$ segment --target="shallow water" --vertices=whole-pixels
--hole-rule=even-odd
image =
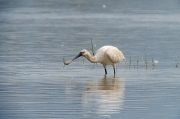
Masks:
[[[3,119],[36,118],[62,118],[66,119],[83,118],[111,118],[115,119],[123,118],[132,119],[136,118],[151,119],[176,119],[180,118],[180,75],[179,70],[180,48],[179,46],[180,42],[180,23],[179,18],[180,4],[175,0],[170,2],[166,1],[146,2],[140,1],[135,2],[130,0],[125,2],[119,2],[97,1],[92,2],[77,0],[79,1],[59,1],[57,0],[45,1],[40,0],[36,1],[32,0],[28,1],[22,0],[18,1],[14,0],[13,2],[0,0],[0,117]],[[108,76],[104,78],[104,70],[101,64],[93,65],[83,58],[79,58],[67,66],[63,67],[63,58],[69,60],[76,56],[81,49],[85,48],[91,52],[91,39],[92,39],[95,50],[104,45],[112,45],[117,47],[122,51],[126,58],[126,60],[118,64],[116,74],[116,78],[113,78],[113,70],[111,66],[107,67]]]

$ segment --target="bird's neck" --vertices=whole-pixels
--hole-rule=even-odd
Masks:
[[[85,57],[92,63],[97,63],[96,57],[92,56],[90,53]]]

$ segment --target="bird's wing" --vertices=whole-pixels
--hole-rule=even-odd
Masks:
[[[107,57],[111,60],[112,63],[117,63],[123,60],[124,58],[124,56],[120,50],[115,47],[110,47],[112,48],[108,48],[106,52]]]

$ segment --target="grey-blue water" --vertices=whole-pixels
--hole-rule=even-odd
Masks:
[[[179,0],[137,1],[132,0],[120,1],[98,0],[100,1],[90,0],[45,0],[0,0],[0,119],[93,119],[155,119],[180,119],[180,55],[180,4]],[[106,79],[104,76],[104,70],[101,64],[91,64],[84,58],[79,58],[67,66],[63,67],[63,59],[69,60],[76,56],[83,47],[91,52],[91,38],[95,50],[105,45],[112,45],[117,47],[122,51],[127,59],[117,65],[116,78],[113,78],[113,70],[111,65],[107,67],[108,73]]]

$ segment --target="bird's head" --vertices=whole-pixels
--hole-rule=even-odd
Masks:
[[[86,57],[90,54],[89,53],[86,49],[83,49],[80,51],[81,55],[82,56]]]

